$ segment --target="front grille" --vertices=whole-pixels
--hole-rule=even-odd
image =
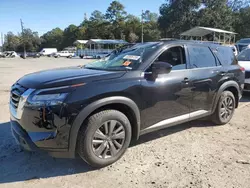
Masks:
[[[250,78],[250,72],[248,71],[246,71],[245,74],[245,79],[246,79]]]
[[[14,84],[11,89],[10,99],[10,103],[15,109],[18,108],[19,101],[21,96],[21,95],[28,89],[24,87],[17,83],[18,84]]]

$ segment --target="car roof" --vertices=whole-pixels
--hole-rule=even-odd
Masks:
[[[186,40],[182,40],[174,39],[172,40],[163,40],[159,41],[162,42],[166,44],[192,44],[206,46],[223,46],[219,44],[212,41],[198,41]]]

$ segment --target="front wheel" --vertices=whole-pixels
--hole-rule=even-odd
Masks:
[[[221,95],[219,100],[215,111],[212,117],[213,122],[219,125],[223,125],[228,123],[231,119],[234,113],[236,104],[235,99],[235,98],[232,92],[228,91],[223,91]]]
[[[89,164],[94,167],[98,167],[99,168],[107,166],[117,161],[124,153],[128,147],[130,143],[131,139],[131,127],[130,123],[128,119],[124,114],[119,111],[115,110],[104,110],[89,117],[86,123],[86,125],[82,125],[78,135],[77,150],[79,155],[83,159]]]

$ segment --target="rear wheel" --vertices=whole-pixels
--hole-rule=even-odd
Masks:
[[[84,124],[80,130],[78,136],[77,150],[79,155],[83,159],[89,164],[94,167],[98,167],[98,168],[102,167],[107,166],[117,161],[124,153],[128,147],[130,143],[131,139],[131,127],[130,123],[128,119],[124,114],[119,111],[115,110],[105,110],[90,116],[86,123],[86,128]]]
[[[232,92],[228,91],[223,91],[219,100],[215,111],[212,117],[213,122],[219,125],[223,125],[229,122],[231,119],[234,113],[236,104],[235,99],[235,98]]]

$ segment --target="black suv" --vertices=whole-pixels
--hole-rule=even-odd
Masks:
[[[11,88],[10,108],[12,131],[18,143],[27,150],[41,150],[49,152],[52,156],[73,158],[77,154],[89,164],[96,167],[103,167],[116,161],[122,156],[132,140],[146,133],[204,117],[208,117],[214,122],[219,125],[228,123],[232,117],[241,97],[244,84],[244,69],[239,66],[231,48],[207,43],[172,40],[140,44],[122,51],[114,58],[96,62],[83,66],[65,68],[43,71],[27,75],[18,80]]]

